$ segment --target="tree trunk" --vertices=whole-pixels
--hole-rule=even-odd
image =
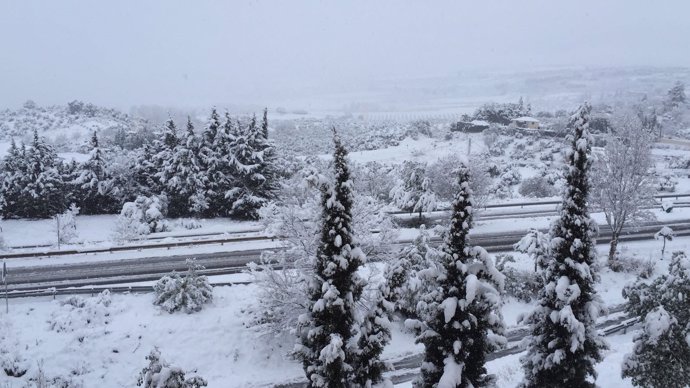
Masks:
[[[618,243],[619,235],[618,233],[614,232],[613,231],[610,244],[610,248],[608,256],[608,259],[609,263],[613,262],[615,257]]]
[[[662,252],[660,253],[662,253],[661,260],[665,259],[664,258],[665,249],[666,241],[666,237],[664,237],[663,240]]]

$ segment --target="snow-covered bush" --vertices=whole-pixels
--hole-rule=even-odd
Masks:
[[[202,225],[198,220],[189,218],[185,218],[177,220],[177,225],[178,225],[183,228],[188,230],[192,230],[202,228]]]
[[[539,230],[531,228],[526,235],[521,238],[518,242],[513,245],[515,251],[526,254],[534,261],[534,270],[537,271],[539,262],[544,259],[544,257],[548,252],[548,247],[550,242],[548,234],[540,232]]]
[[[72,243],[78,236],[76,224],[76,217],[79,213],[79,208],[75,204],[71,204],[70,208],[64,212],[55,216],[57,217],[56,234],[57,234],[59,243],[64,244]]]
[[[655,265],[654,261],[651,258],[645,259],[634,256],[624,255],[620,252],[617,252],[613,260],[609,261],[608,265],[611,270],[615,272],[620,272],[634,274],[639,277],[644,279],[648,278],[653,274]]]
[[[631,377],[634,385],[653,388],[666,387],[686,387],[690,377],[690,261],[683,252],[674,252],[669,267],[668,275],[663,275],[649,283],[639,280],[635,283],[624,288],[622,295],[628,299],[627,312],[644,319],[643,332],[636,337],[633,353],[626,355],[623,364],[622,373],[624,377]]]
[[[183,311],[189,314],[200,311],[205,303],[209,303],[213,296],[212,287],[207,277],[203,275],[199,275],[197,271],[201,270],[205,267],[197,264],[195,260],[187,260],[188,269],[187,273],[183,276],[173,271],[172,273],[161,278],[154,286],[155,299],[153,304],[159,306],[170,314],[176,311]]]
[[[448,174],[458,169],[463,163],[461,158],[454,154],[450,154],[442,157],[427,167],[426,174],[430,181],[431,189],[436,196],[443,201],[451,201],[458,190],[457,182],[452,179],[448,179]],[[473,192],[475,200],[475,206],[479,207],[485,203],[488,193],[491,181],[488,174],[487,155],[479,155],[471,157],[467,164],[470,171],[470,187]]]
[[[0,367],[4,372],[4,374],[10,377],[20,377],[26,374],[29,369],[29,361],[22,355],[19,343],[16,338],[16,334],[9,321],[2,321],[0,324]]]
[[[401,170],[399,180],[390,193],[394,205],[403,210],[412,213],[419,213],[420,219],[423,212],[434,211],[437,206],[437,199],[435,194],[432,189],[430,180],[426,176],[426,165],[421,163],[405,161]]]
[[[526,197],[541,198],[553,196],[557,194],[557,192],[552,183],[551,185],[546,178],[540,176],[536,176],[530,178],[524,179],[520,185],[518,191],[522,196]]]
[[[678,181],[675,175],[668,173],[660,176],[657,181],[657,190],[661,192],[675,192]]]
[[[87,328],[101,328],[110,323],[111,317],[111,298],[109,290],[105,290],[95,297],[85,298],[78,296],[71,296],[60,302],[60,308],[53,312],[48,322],[50,330],[58,332],[71,332]]]
[[[543,284],[539,274],[532,271],[521,270],[509,267],[502,270],[502,272],[505,277],[504,294],[515,298],[520,301],[528,303],[533,301],[537,298],[539,291],[543,286]]]
[[[387,204],[390,200],[390,193],[396,183],[394,168],[392,166],[376,162],[370,162],[363,164],[354,164],[353,173],[353,179],[355,191],[360,195],[372,197]]]
[[[207,386],[208,384],[206,380],[198,376],[186,377],[186,373],[179,367],[172,366],[163,359],[158,348],[154,348],[146,358],[150,362],[147,366],[143,368],[139,375],[137,382],[137,386],[141,386],[144,388],[198,388]]]
[[[148,197],[144,196],[140,196],[133,202],[126,202],[123,206],[121,212],[116,221],[116,227],[114,236],[117,241],[130,241],[141,237],[150,233],[168,231],[169,228],[164,218],[167,207],[167,200],[165,196],[154,196]]]
[[[421,296],[431,291],[435,284],[431,282],[424,281],[422,272],[437,266],[441,252],[431,245],[431,236],[422,224],[419,235],[414,240],[411,245],[403,249],[399,256],[388,261],[384,270],[384,276],[387,286],[387,292],[386,299],[394,304],[394,309],[406,317],[417,317],[416,306]]]

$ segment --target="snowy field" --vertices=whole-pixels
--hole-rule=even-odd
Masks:
[[[65,297],[12,299],[9,304],[10,314],[0,314],[0,351],[18,356],[17,364],[29,369],[25,377],[34,376],[41,370],[50,380],[59,377],[72,382],[72,386],[113,388],[135,386],[137,374],[146,364],[145,356],[156,346],[167,361],[188,371],[194,371],[208,380],[210,387],[266,387],[303,379],[302,367],[288,355],[294,344],[294,338],[259,335],[250,325],[252,308],[257,304],[258,286],[251,284],[214,288],[214,301],[201,312],[190,315],[182,313],[169,314],[152,305],[153,294],[117,294],[82,298],[83,308],[78,299]],[[607,338],[610,345],[603,362],[597,365],[601,387],[631,387],[630,381],[620,378],[620,363],[625,353],[630,351],[635,329],[625,334],[619,333]],[[389,361],[422,352],[422,345],[415,345],[413,336],[405,331],[401,322],[395,322],[391,344],[385,348],[383,357]],[[604,267],[597,289],[607,306],[614,306],[624,301],[621,294],[622,287],[631,280],[629,275],[613,272]],[[514,387],[522,375],[518,354],[488,362],[488,370],[498,377],[499,387]],[[516,327],[518,316],[531,309],[532,305],[509,298],[502,308],[507,327]],[[659,243],[647,241],[623,244],[622,252],[633,252],[640,257],[659,256]],[[690,238],[682,237],[668,243],[667,251],[690,249]],[[4,387],[22,387],[26,379],[2,376]],[[516,268],[531,268],[532,262],[527,256],[516,254]],[[245,275],[226,275],[212,278],[211,282],[247,280]],[[657,262],[655,276],[665,272],[667,260]],[[599,260],[605,259],[606,247],[600,245]],[[399,387],[411,387],[408,382]]]

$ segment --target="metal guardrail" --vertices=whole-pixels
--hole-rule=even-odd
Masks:
[[[153,286],[110,286],[108,287],[95,287],[73,288],[60,288],[54,287],[39,289],[16,291],[12,291],[8,293],[8,298],[40,297],[49,296],[55,297],[61,295],[89,295],[93,296],[107,290],[113,293],[146,293],[153,292]],[[228,282],[212,283],[211,286],[215,287],[251,284],[251,282],[245,281],[238,282]]]

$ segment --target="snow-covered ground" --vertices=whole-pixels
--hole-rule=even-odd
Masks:
[[[96,303],[99,297],[88,297],[85,309],[64,304],[68,297],[11,299],[9,303],[10,315],[0,314],[0,349],[19,356],[20,362],[30,369],[23,379],[0,376],[0,381],[10,387],[20,387],[27,378],[37,374],[39,365],[48,378],[60,376],[81,383],[83,387],[130,387],[135,385],[138,373],[146,364],[145,356],[155,347],[159,347],[163,356],[167,361],[188,371],[195,371],[208,380],[210,387],[267,387],[275,384],[302,380],[303,374],[300,364],[288,356],[295,338],[262,336],[249,326],[251,316],[247,313],[257,304],[258,287],[254,284],[219,287],[214,288],[214,301],[199,313],[189,315],[182,313],[169,314],[152,305],[153,294],[115,294],[110,296],[111,304]],[[630,352],[634,331],[609,337],[610,348],[603,362],[597,366],[600,387],[629,387],[631,382],[620,378],[620,363],[625,353]],[[628,274],[614,273],[605,268],[596,289],[609,307],[623,302],[621,288],[632,279]],[[384,358],[394,360],[423,351],[421,345],[414,344],[413,336],[402,329],[402,324],[398,321],[394,326],[392,343],[384,351]],[[522,375],[518,354],[491,361],[487,368],[498,377],[499,387],[514,387]],[[532,308],[530,304],[508,299],[503,308],[504,318],[508,327],[516,326],[518,316]],[[653,241],[625,243],[622,252],[633,252],[641,257],[659,257],[659,245]],[[690,238],[683,237],[670,241],[666,251],[689,249]],[[247,280],[246,274],[213,277],[212,282]],[[515,266],[526,269],[532,266],[530,258],[517,254]],[[655,276],[666,271],[666,261],[656,265]],[[606,246],[599,246],[600,260],[605,258]],[[400,387],[410,387],[408,382]]]

